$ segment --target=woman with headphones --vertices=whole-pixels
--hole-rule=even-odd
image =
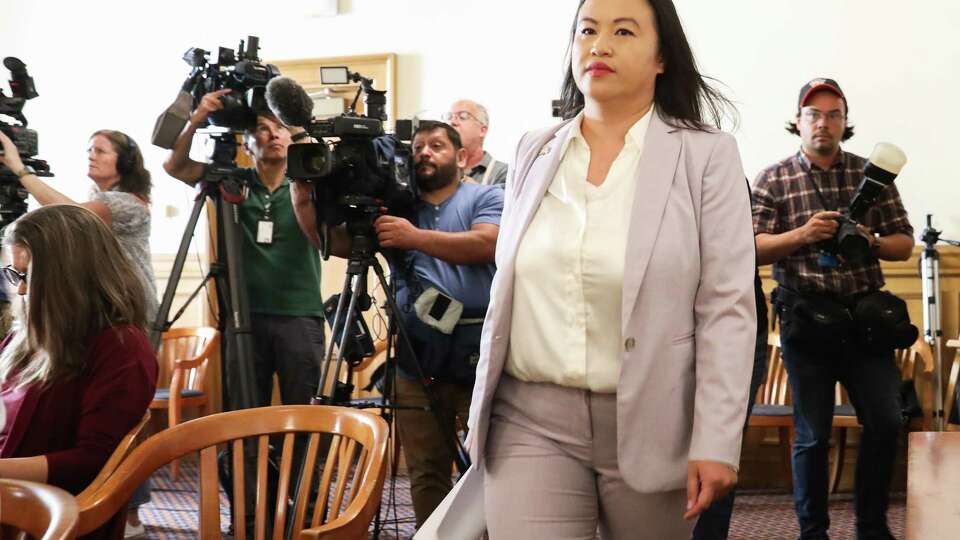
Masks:
[[[149,241],[151,222],[149,198],[152,185],[150,174],[145,168],[142,154],[134,140],[122,132],[113,130],[98,130],[89,138],[87,175],[96,185],[89,201],[78,205],[92,211],[111,229],[135,272],[145,294],[146,331],[151,327],[159,307]],[[32,168],[23,164],[16,147],[6,135],[0,132],[0,141],[3,151],[0,161],[16,175],[25,189],[43,206],[55,204],[78,204],[40,179]],[[125,538],[143,537],[144,531],[138,515],[138,507],[151,499],[149,479],[134,494],[129,506],[128,523]]]
[[[151,220],[149,198],[152,185],[149,172],[145,169],[142,155],[134,140],[122,132],[111,130],[99,130],[90,137],[88,147],[88,167],[87,176],[97,185],[89,201],[78,205],[93,211],[111,228],[136,271],[145,291],[148,327],[152,322],[158,309],[157,292],[151,262],[149,239]],[[24,188],[43,206],[54,204],[79,204],[38,178],[31,167],[23,165],[16,147],[8,137],[0,131],[0,143],[4,152],[0,159],[19,179]]]

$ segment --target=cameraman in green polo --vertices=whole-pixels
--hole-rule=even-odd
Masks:
[[[239,206],[243,261],[249,299],[253,344],[256,406],[269,406],[271,401],[273,373],[277,373],[282,404],[308,404],[315,392],[324,351],[323,305],[320,288],[320,262],[318,253],[301,231],[294,214],[291,193],[293,183],[286,173],[288,147],[303,129],[286,127],[268,111],[258,112],[256,126],[243,133],[244,149],[253,159],[255,167],[247,170],[248,194]],[[224,107],[219,98],[230,90],[222,90],[204,95],[163,166],[168,174],[192,186],[204,175],[205,164],[190,159],[189,154],[194,134],[210,114]]]

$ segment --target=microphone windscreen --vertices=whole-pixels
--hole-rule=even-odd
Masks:
[[[313,102],[303,87],[288,77],[281,76],[273,78],[267,84],[265,95],[268,107],[278,119],[286,125],[293,126],[305,127],[310,123],[312,118]]]
[[[869,158],[869,162],[873,165],[882,169],[895,176],[899,174],[907,160],[905,153],[898,147],[890,143],[881,142],[876,144]]]

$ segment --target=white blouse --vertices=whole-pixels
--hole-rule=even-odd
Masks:
[[[654,112],[652,107],[627,133],[623,147],[600,187],[587,182],[590,149],[581,132],[582,113],[573,122],[567,138],[560,146],[560,166],[519,245],[516,261],[512,320],[509,349],[505,369],[512,377],[529,382],[546,382],[604,393],[616,392],[622,358],[621,309],[627,235],[636,186],[638,166],[650,117]]]

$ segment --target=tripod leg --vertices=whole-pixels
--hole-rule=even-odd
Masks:
[[[193,235],[206,199],[203,195],[199,194],[196,199],[181,240],[166,286],[160,306],[153,321],[150,336],[151,343],[155,351],[159,350],[163,333],[168,329],[170,324],[167,320],[182,273]]]
[[[357,310],[359,299],[366,294],[367,266],[363,265],[356,277],[353,288],[350,292],[350,299],[345,321],[341,328],[341,337],[340,341],[338,359],[334,376],[334,384],[338,384],[348,345],[350,341],[350,334],[359,314]],[[350,396],[341,396],[339,401],[349,401]],[[350,385],[348,377],[348,384],[352,392],[352,385]],[[337,396],[335,392],[334,399],[337,400]]]
[[[430,390],[428,382],[418,361],[413,362],[418,372],[417,376],[425,392],[431,410],[441,432],[445,434],[444,438],[454,459],[457,469],[461,476],[465,474],[470,465],[470,459],[460,440],[457,436],[455,427],[449,429],[442,415],[442,409],[434,394]],[[398,342],[402,343],[411,358],[417,358],[410,339],[403,324],[396,324],[399,334]],[[382,266],[375,258],[370,258],[370,263],[373,267],[381,286],[385,291],[390,290]],[[387,293],[386,300],[390,311],[393,317],[400,312],[395,300],[391,295]]]
[[[339,328],[345,327],[342,323],[345,316],[345,310],[348,304],[347,293],[353,290],[353,281],[356,276],[348,272],[345,277],[343,288],[338,300],[338,304],[333,319],[331,326],[331,335],[323,361],[321,368],[320,379],[317,386],[316,396],[313,400],[314,404],[328,404],[332,402],[333,392],[336,387],[336,378],[332,383],[330,395],[325,394],[329,374],[330,366],[334,359],[334,347],[338,345],[336,337]]]
[[[218,292],[229,295],[229,312],[219,314],[226,319],[226,326],[232,342],[235,346],[233,358],[229,358],[225,367],[233,372],[236,387],[229,390],[232,397],[231,411],[259,406],[254,387],[253,348],[250,324],[249,300],[242,260],[242,246],[240,242],[239,220],[237,206],[219,197],[218,202],[218,224],[222,232],[225,245],[218,250],[221,258],[225,256],[228,280],[228,290]]]
[[[218,260],[225,263],[226,272],[218,274],[217,285],[221,326],[225,331],[222,349],[228,353],[222,356],[225,395],[229,398],[224,402],[226,410],[237,410],[267,405],[259,403],[258,393],[255,389],[254,353],[249,310],[249,300],[242,260],[242,249],[237,205],[225,200],[218,194],[213,196],[216,203],[218,235],[222,242],[218,247]],[[256,508],[256,487],[257,453],[254,445],[244,445],[244,457],[245,507]],[[233,523],[235,531],[244,528],[252,534],[251,522],[249,518],[247,523]],[[232,447],[228,452],[229,459],[232,463]]]

